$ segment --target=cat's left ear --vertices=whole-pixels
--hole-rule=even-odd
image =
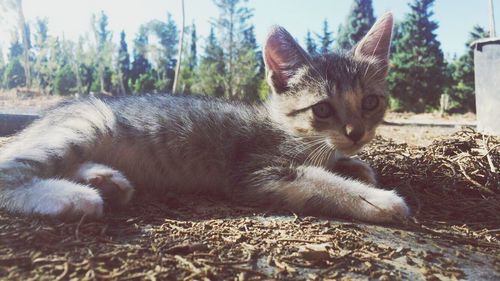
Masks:
[[[389,54],[392,35],[393,25],[393,17],[391,13],[387,13],[380,17],[361,41],[354,47],[354,56],[362,58],[373,57],[385,68],[385,72],[387,72],[389,60]]]
[[[288,88],[290,78],[294,76],[297,72],[308,60],[308,56],[305,51],[301,48],[295,40],[283,27],[277,26],[273,26],[270,31],[264,47],[264,60],[266,67],[268,82],[276,93],[280,93],[285,92]]]

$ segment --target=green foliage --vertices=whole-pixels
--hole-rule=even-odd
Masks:
[[[129,49],[124,31],[120,35],[119,45],[113,43],[107,15],[102,12],[91,18],[91,32],[74,42],[50,35],[47,19],[37,19],[29,25],[25,23],[19,26],[13,34],[6,62],[0,61],[0,88],[10,88],[24,86],[30,82],[42,92],[65,95],[77,92],[85,95],[91,91],[113,93],[153,93],[170,91],[172,85],[178,45],[178,27],[169,13],[164,20],[150,21],[141,26],[134,39],[133,48]],[[254,11],[247,7],[248,0],[212,0],[219,11],[219,16],[211,21],[212,29],[202,49],[198,49],[198,36],[195,24],[185,28],[188,35],[184,42],[178,90],[184,94],[200,94],[251,101],[266,100],[270,91],[264,78],[265,70],[261,49],[257,44],[254,27],[251,23]],[[452,112],[474,111],[474,79],[472,50],[446,64],[435,34],[438,25],[431,19],[433,0],[414,0],[410,5],[411,10],[404,20],[395,25],[393,37],[391,67],[388,78],[390,92],[389,103],[392,109],[400,111],[423,111],[436,109],[442,94],[447,94],[450,98]],[[335,47],[349,49],[363,37],[374,22],[372,0],[354,0],[350,11],[335,40]],[[323,54],[331,51],[335,39],[326,19],[318,33],[308,31],[305,40],[306,51],[312,55]],[[468,42],[483,37],[485,33],[483,29],[475,27]],[[32,78],[26,80],[28,73]]]
[[[3,53],[1,46],[0,47],[0,89],[4,87],[3,84],[3,80],[5,68],[5,63]]]
[[[48,31],[48,19],[46,18],[40,19],[42,18],[37,18],[35,22],[35,32],[34,36],[35,40],[35,45],[34,43],[35,48],[40,49],[44,48],[49,38]]]
[[[396,110],[422,112],[434,109],[438,106],[440,97],[449,82],[449,79],[446,74],[446,66],[440,46],[440,44],[436,37],[435,31],[438,27],[438,24],[430,19],[433,14],[431,10],[434,0],[415,0],[410,5],[411,11],[406,16],[404,21],[400,23],[400,38],[394,42],[395,53],[392,54],[391,63],[391,70],[388,77],[388,82],[390,93],[392,97],[399,100],[400,107]]]
[[[267,100],[271,92],[271,89],[269,85],[265,79],[263,79],[260,81],[259,90],[259,98],[262,102],[263,101]]]
[[[9,60],[13,60],[17,59],[22,56],[23,52],[23,47],[20,43],[17,38],[13,41],[12,41],[10,46],[8,56]]]
[[[147,56],[148,46],[149,42],[148,37],[148,30],[146,26],[141,26],[137,35],[134,41],[134,48],[133,52],[134,60],[132,64],[131,75],[131,82],[134,86],[137,79],[138,80],[141,75],[147,73],[151,69],[151,65],[146,56]]]
[[[97,60],[95,61],[96,67],[96,76],[93,82],[93,90],[99,92],[109,92],[112,86],[111,83],[111,75],[107,73],[112,66],[112,55],[114,47],[112,43],[112,33],[109,29],[108,17],[102,10],[98,18],[95,14],[92,17],[92,27],[96,45],[96,56]]]
[[[58,95],[66,95],[70,94],[75,91],[77,81],[76,76],[73,70],[69,64],[67,64],[60,68],[57,72],[55,76],[54,82],[55,86],[55,93]]]
[[[469,46],[472,42],[482,38],[488,37],[488,32],[483,28],[479,26],[474,26],[469,38],[465,45],[467,50],[466,53],[457,59],[450,63],[449,68],[453,81],[453,86],[449,89],[449,93],[451,101],[450,110],[452,112],[475,112],[475,95],[474,70],[473,49]]]
[[[138,94],[149,93],[150,93],[154,92],[156,87],[157,79],[155,79],[155,74],[150,71],[146,73],[144,73],[139,75],[138,79],[135,81],[134,86],[134,92]],[[162,87],[161,84],[160,87]]]
[[[317,45],[312,37],[311,33],[309,30],[306,35],[305,41],[306,45],[306,50],[309,54],[309,55],[313,56],[317,54]]]
[[[248,22],[253,16],[253,11],[244,5],[248,1],[240,0],[214,0],[215,5],[219,8],[219,16],[214,22],[218,32],[221,36],[219,39],[220,45],[224,51],[222,54],[224,71],[219,73],[218,78],[213,80],[217,81],[221,78],[224,90],[224,97],[232,99],[254,99],[257,97],[258,85],[259,65],[257,60],[257,49],[255,37],[253,33],[253,26]],[[218,67],[207,67],[204,70]],[[218,88],[213,85],[212,89]]]
[[[189,45],[189,48],[185,47],[183,49],[183,60],[181,65],[181,69],[179,77],[180,92],[184,94],[193,94],[193,86],[198,78],[196,73],[198,64],[197,59],[197,40],[196,27],[193,23],[192,26],[188,28],[187,32],[189,32],[190,36],[189,40],[185,44],[186,46]]]
[[[375,21],[375,17],[373,11],[372,0],[354,0],[349,14],[346,20],[345,24],[340,26],[339,29],[337,41],[337,46],[342,49],[351,49],[356,43],[360,41],[363,37],[369,30]]]
[[[3,77],[3,84],[6,88],[10,89],[18,87],[24,86],[26,82],[26,78],[25,74],[24,69],[20,61],[20,58],[13,58],[15,59],[10,59],[10,60],[5,69]]]
[[[224,53],[215,35],[213,26],[204,47],[204,54],[201,59],[200,65],[198,71],[198,77],[197,81],[193,86],[195,91],[202,94],[220,97],[224,96],[225,90],[223,81],[223,77],[225,72]]]
[[[130,56],[128,52],[128,47],[126,41],[126,36],[124,30],[120,34],[120,47],[118,53],[118,79],[117,84],[118,82],[120,87],[119,93],[126,94],[130,92],[129,85],[130,76],[131,72],[130,65]]]
[[[157,84],[160,88],[156,89],[162,92],[168,91],[172,88],[175,72],[178,37],[177,27],[171,15],[172,14],[167,14],[167,21],[165,22],[157,20],[151,21],[147,26],[150,32],[158,38],[159,46],[152,47],[153,56],[155,59],[158,70],[159,79],[164,80]]]
[[[325,19],[323,22],[322,33],[320,34],[316,34],[318,38],[319,42],[319,52],[322,54],[326,54],[330,52],[331,51],[331,47],[334,41],[333,38],[333,32],[330,31],[328,25],[328,21]]]

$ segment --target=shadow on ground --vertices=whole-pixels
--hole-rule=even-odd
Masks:
[[[302,216],[283,211],[266,212],[206,197],[181,197],[167,196],[161,200],[141,198],[125,210],[110,212],[103,220],[66,223],[39,218],[26,218],[0,213],[0,279],[23,280],[30,278],[51,280],[88,279],[106,280],[205,279],[255,279],[341,279],[346,278],[392,280],[408,279],[415,280],[462,279],[475,280],[498,280],[500,276],[500,188],[498,175],[490,170],[500,166],[499,140],[485,137],[467,129],[447,138],[436,141],[428,147],[409,147],[379,138],[360,156],[380,170],[380,179],[383,186],[395,186],[409,201],[415,211],[415,219],[400,222],[399,226],[375,226],[354,222]]]

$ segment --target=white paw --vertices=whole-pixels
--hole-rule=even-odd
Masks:
[[[134,188],[125,176],[120,172],[114,169],[104,165],[89,162],[81,165],[76,175],[77,179],[98,189],[102,196],[105,198],[106,202],[112,205],[126,205],[131,199],[134,192]]]
[[[56,179],[50,179],[37,182],[32,186],[28,187],[23,197],[24,197],[22,209],[28,213],[71,219],[76,219],[84,215],[93,218],[100,218],[103,214],[103,200],[97,191],[89,187],[68,181]]]
[[[398,218],[404,218],[410,215],[410,210],[403,198],[398,195],[393,191],[383,190],[377,190],[368,197],[361,198],[363,206],[362,208],[364,212],[362,219],[372,222],[394,222],[398,220]]]

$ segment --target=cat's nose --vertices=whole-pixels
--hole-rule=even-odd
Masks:
[[[355,126],[351,124],[348,124],[344,126],[345,134],[347,137],[355,143],[357,142],[363,137],[364,133],[364,128],[360,126]]]

